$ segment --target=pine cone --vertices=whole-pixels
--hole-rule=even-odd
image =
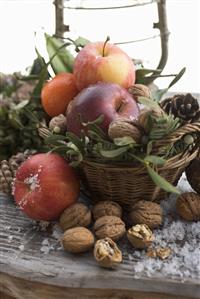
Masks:
[[[23,153],[19,153],[15,155],[11,156],[12,157],[8,160],[4,160],[0,162],[0,191],[7,194],[11,194],[12,184],[14,178],[17,170],[21,163],[25,161],[29,156],[34,154],[37,152],[34,150],[27,150]]]
[[[185,95],[183,94],[178,94],[172,97],[173,98],[168,98],[162,101],[160,104],[162,108],[166,113],[171,114],[175,115],[173,116],[178,117],[184,121],[188,122],[192,122],[200,120],[200,109],[199,104],[197,99],[193,97],[190,93],[189,93]]]

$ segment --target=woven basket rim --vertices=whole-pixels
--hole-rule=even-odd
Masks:
[[[129,171],[128,170],[132,171],[134,169],[145,169],[145,166],[141,164],[137,163],[129,165],[125,163],[119,163],[121,162],[115,163],[103,163],[93,159],[84,159],[81,164],[82,164],[84,168],[84,165],[90,165],[96,167],[114,171],[125,170]],[[192,160],[198,155],[199,149],[197,149],[192,153],[188,151],[184,152],[186,153],[181,153],[172,157],[166,161],[165,165],[161,167],[157,167],[158,170],[173,169],[181,166]]]

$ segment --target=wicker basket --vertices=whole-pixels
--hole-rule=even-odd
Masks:
[[[113,165],[109,164],[102,164],[95,161],[83,160],[80,175],[84,187],[94,201],[105,200],[112,200],[124,205],[129,205],[141,199],[153,201],[159,201],[166,196],[166,192],[155,185],[147,173],[146,168],[142,165],[121,165],[117,164]],[[157,169],[159,174],[174,185],[176,185],[180,177],[189,163],[198,155],[199,149],[199,142],[200,136],[197,139],[198,146],[196,145],[192,150],[181,153],[167,160],[164,166]],[[186,134],[196,132],[200,135],[200,121],[192,124],[187,124],[178,129],[172,134],[163,140],[157,141],[155,145],[156,151],[169,144],[172,144],[183,137]]]

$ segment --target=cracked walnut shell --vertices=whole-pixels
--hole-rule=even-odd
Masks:
[[[114,241],[113,240],[109,238],[104,238],[106,239],[101,239],[96,242],[94,249],[94,256],[96,260],[100,265],[104,267],[108,267],[112,268],[122,262],[122,254],[121,252]]]
[[[119,204],[113,201],[99,201],[94,207],[92,211],[93,215],[93,218],[96,220],[101,217],[104,216],[116,216],[120,218],[122,217],[122,209]]]
[[[124,234],[126,230],[125,229],[125,225],[123,221],[118,217],[114,216],[104,216],[97,219],[94,225],[94,232],[98,239],[102,239],[108,237],[115,241],[121,238]]]
[[[157,227],[162,224],[163,215],[162,214],[162,210],[159,204],[149,201],[142,200],[135,203],[135,204],[131,206],[129,216],[129,220],[131,225],[138,224],[145,224],[150,227],[148,228],[153,228]]]
[[[75,253],[79,253],[87,251],[94,246],[94,237],[92,233],[87,228],[81,227],[74,227],[76,228],[72,228],[65,231],[62,239],[61,242],[65,250],[69,252]]]
[[[143,224],[137,224],[129,229],[127,233],[127,237],[131,244],[136,248],[142,249],[147,247],[151,245],[154,239],[154,236],[152,232],[147,225]]]
[[[200,220],[200,195],[196,193],[192,192],[187,192],[182,194],[177,198],[176,207],[177,213],[184,219],[190,221],[196,221]]]
[[[59,221],[61,227],[64,231],[70,228],[80,226],[86,227],[90,225],[91,221],[91,212],[89,208],[85,205],[82,203],[76,203],[64,210],[64,211],[61,215]]]

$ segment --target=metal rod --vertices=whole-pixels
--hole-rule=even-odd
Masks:
[[[156,28],[160,30],[161,42],[161,56],[157,69],[163,70],[167,62],[168,56],[168,41],[170,32],[168,31],[167,22],[166,4],[166,0],[161,0],[158,4],[157,2],[158,14],[158,19],[159,19],[158,23],[154,23],[154,28]],[[147,77],[146,80],[147,84],[148,84],[152,83],[155,79],[159,77],[159,73],[153,73],[149,79]],[[162,72],[161,70],[160,74]]]
[[[130,8],[132,7],[145,5],[155,3],[153,2],[157,2],[157,3],[161,0],[142,0],[144,1],[139,2],[141,1],[135,1],[135,3],[130,5],[115,6],[105,7],[91,7],[75,6],[77,7],[68,6],[64,5],[63,8],[79,10],[102,10],[115,9]]]
[[[64,12],[63,8],[64,0],[54,0],[55,10],[55,25],[56,23],[55,34],[57,36],[63,36],[64,32],[69,31],[69,26],[64,24]]]

